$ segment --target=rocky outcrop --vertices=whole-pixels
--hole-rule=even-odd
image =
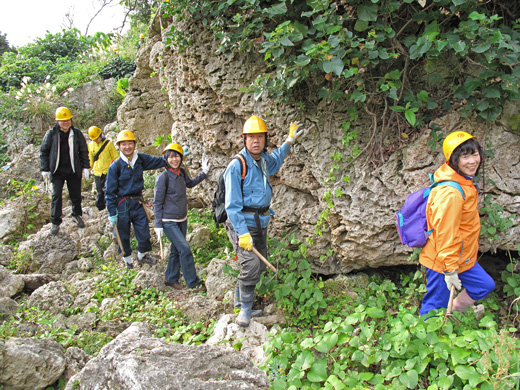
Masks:
[[[114,340],[102,348],[98,355],[87,363],[80,373],[73,376],[66,386],[66,390],[102,389],[107,388],[116,390],[121,389],[173,390],[182,389],[202,390],[249,389],[267,389],[269,385],[266,373],[255,367],[246,355],[231,348],[224,349],[213,346],[191,346],[179,344],[169,344],[162,340],[151,337],[150,329],[144,323],[134,323]]]
[[[42,310],[44,310],[54,314],[63,313],[73,304],[74,300],[73,296],[68,291],[62,282],[51,282],[34,291],[29,298],[27,302],[28,306],[30,307],[34,306]]]
[[[253,50],[246,54],[234,52],[217,55],[219,42],[213,38],[213,33],[201,26],[180,23],[175,27],[188,35],[193,42],[180,53],[165,46],[165,33],[171,29],[152,26],[147,48],[139,52],[138,67],[130,85],[130,90],[117,115],[123,127],[136,131],[137,137],[150,147],[150,138],[170,133],[176,142],[190,145],[192,154],[185,160],[185,165],[194,170],[200,169],[201,155],[209,155],[214,168],[205,182],[190,192],[200,194],[208,203],[213,194],[217,177],[232,155],[242,148],[241,127],[250,114],[260,114],[266,121],[269,133],[269,150],[279,146],[286,137],[290,122],[298,119],[307,132],[295,145],[279,173],[271,179],[274,189],[272,208],[276,214],[270,226],[269,235],[278,235],[283,231],[293,231],[302,239],[310,237],[314,240],[307,253],[316,271],[323,274],[347,273],[353,270],[406,263],[411,250],[401,245],[394,225],[394,214],[402,205],[408,194],[428,184],[428,175],[444,162],[439,146],[433,151],[428,130],[392,145],[394,153],[384,161],[363,154],[350,165],[351,151],[343,147],[342,139],[345,134],[341,126],[342,122],[350,120],[346,107],[327,106],[325,101],[301,110],[287,103],[275,102],[264,96],[259,102],[243,91],[261,74],[267,71],[262,57]],[[495,248],[516,250],[520,225],[520,162],[517,152],[520,148],[520,134],[508,131],[507,117],[518,111],[518,107],[507,108],[504,118],[495,125],[477,123],[454,112],[435,121],[444,136],[455,130],[468,130],[491,149],[496,157],[487,159],[481,185],[505,211],[503,218],[515,214],[513,227],[491,242],[483,234],[480,247],[486,252]],[[361,121],[357,124],[358,140],[353,142],[362,150],[372,135],[371,120],[360,115]],[[322,220],[321,235],[315,236],[315,228],[324,210],[327,214]],[[162,127],[148,126],[149,120],[154,121],[159,117]],[[334,153],[342,158],[338,163],[329,157]],[[333,163],[338,165],[331,178],[330,171]],[[170,105],[169,114],[163,108],[164,104]],[[153,78],[148,77],[151,71],[156,72]],[[152,94],[161,88],[166,92]]]
[[[57,342],[47,339],[10,338],[4,343],[0,343],[0,387],[5,390],[11,390],[26,389],[39,390],[44,389],[56,382],[65,370],[66,366],[65,351]]]
[[[14,296],[18,293],[23,290],[24,286],[24,281],[20,276],[15,274],[8,270],[4,267],[0,265],[0,297],[10,298]]]

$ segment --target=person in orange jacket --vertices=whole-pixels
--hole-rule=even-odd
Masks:
[[[426,214],[429,229],[434,229],[421,252],[419,262],[427,268],[427,290],[420,309],[421,316],[426,314],[431,310],[447,307],[452,285],[458,290],[463,289],[454,300],[453,310],[461,312],[473,305],[475,301],[482,299],[489,295],[495,287],[494,281],[477,262],[478,248],[478,239],[480,231],[480,219],[478,209],[478,190],[476,186],[475,177],[479,171],[483,154],[482,149],[476,138],[464,131],[456,131],[447,136],[443,144],[443,151],[447,161],[434,173],[435,182],[450,180],[459,183],[463,190],[465,197],[456,188],[442,184],[432,189],[427,203]]]

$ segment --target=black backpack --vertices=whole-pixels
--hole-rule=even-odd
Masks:
[[[225,222],[227,218],[227,214],[225,208],[225,189],[224,176],[225,168],[218,178],[217,185],[212,202],[212,207],[214,220],[217,228],[221,225],[220,224]],[[247,173],[247,165],[244,156],[238,153],[232,160],[237,159],[241,161],[241,190],[243,187],[243,182],[245,177]]]

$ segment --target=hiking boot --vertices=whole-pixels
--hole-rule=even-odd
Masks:
[[[148,254],[144,254],[146,255],[142,258],[137,260],[141,263],[144,263],[152,265],[156,264],[156,262],[157,262],[155,258]]]
[[[184,288],[184,286],[178,282],[171,283],[166,281],[164,281],[164,284],[169,287],[171,287],[177,290],[183,290]]]
[[[85,224],[81,216],[77,215],[72,215],[73,219],[75,220],[78,227],[80,228],[84,228],[85,226]]]
[[[134,263],[129,263],[125,262],[126,266],[126,269],[134,269],[133,264]]]
[[[204,285],[203,284],[199,284],[193,287],[190,287],[189,290],[195,293],[207,292],[205,291],[207,291]]]
[[[50,233],[54,235],[57,234],[58,234],[59,230],[59,225],[52,224],[50,231]]]

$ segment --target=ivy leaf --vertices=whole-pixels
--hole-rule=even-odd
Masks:
[[[469,379],[471,375],[476,373],[475,368],[471,366],[458,365],[455,369],[455,374],[460,378],[465,381]]]
[[[328,359],[324,358],[315,362],[307,374],[307,379],[311,382],[320,382],[324,381],[328,378],[327,369],[327,360]]]
[[[491,47],[491,43],[487,42],[482,44],[472,46],[471,50],[476,53],[482,53],[486,51]]]
[[[482,91],[485,97],[490,98],[500,98],[500,87],[498,86],[489,86],[483,88]]]
[[[326,333],[323,338],[315,347],[319,352],[326,353],[332,348],[335,346],[338,340],[338,335],[335,333]]]
[[[315,358],[312,352],[308,350],[303,350],[298,356],[295,361],[295,367],[296,367],[300,370],[306,370],[310,368],[314,362]]]
[[[301,54],[296,58],[297,59],[293,62],[297,65],[302,67],[310,63],[311,62],[310,58],[306,55],[305,54]]]
[[[281,3],[276,4],[269,8],[265,9],[264,8],[264,12],[269,18],[273,18],[279,15],[285,15],[287,12],[287,8],[285,2],[279,2]]]
[[[323,88],[318,92],[318,96],[323,99],[329,98],[328,97],[330,93],[329,89],[325,88]]]
[[[423,90],[422,90],[417,94],[417,98],[422,101],[425,102],[429,101],[428,100],[428,95],[427,91]]]
[[[343,70],[344,66],[344,65],[343,61],[339,58],[335,56],[330,60],[325,60],[323,63],[323,69],[325,73],[329,73],[331,72],[337,75],[338,76],[340,76]]]
[[[385,313],[381,308],[377,307],[370,307],[366,310],[366,314],[370,317],[374,319],[380,318],[384,317]]]
[[[353,30],[361,32],[367,30],[368,28],[368,22],[360,19],[357,19]]]
[[[368,5],[359,5],[357,9],[358,17],[359,20],[367,22],[372,21],[376,21],[377,19],[378,6],[375,4],[370,4]]]
[[[415,126],[416,120],[416,116],[414,112],[410,110],[406,110],[405,112],[405,116],[408,122],[413,126]]]
[[[399,379],[401,383],[407,387],[407,388],[412,389],[416,388],[416,387],[418,383],[418,374],[416,370],[410,370],[399,375]]]
[[[292,41],[286,37],[283,37],[280,39],[280,43],[284,46],[294,46],[294,45]]]

